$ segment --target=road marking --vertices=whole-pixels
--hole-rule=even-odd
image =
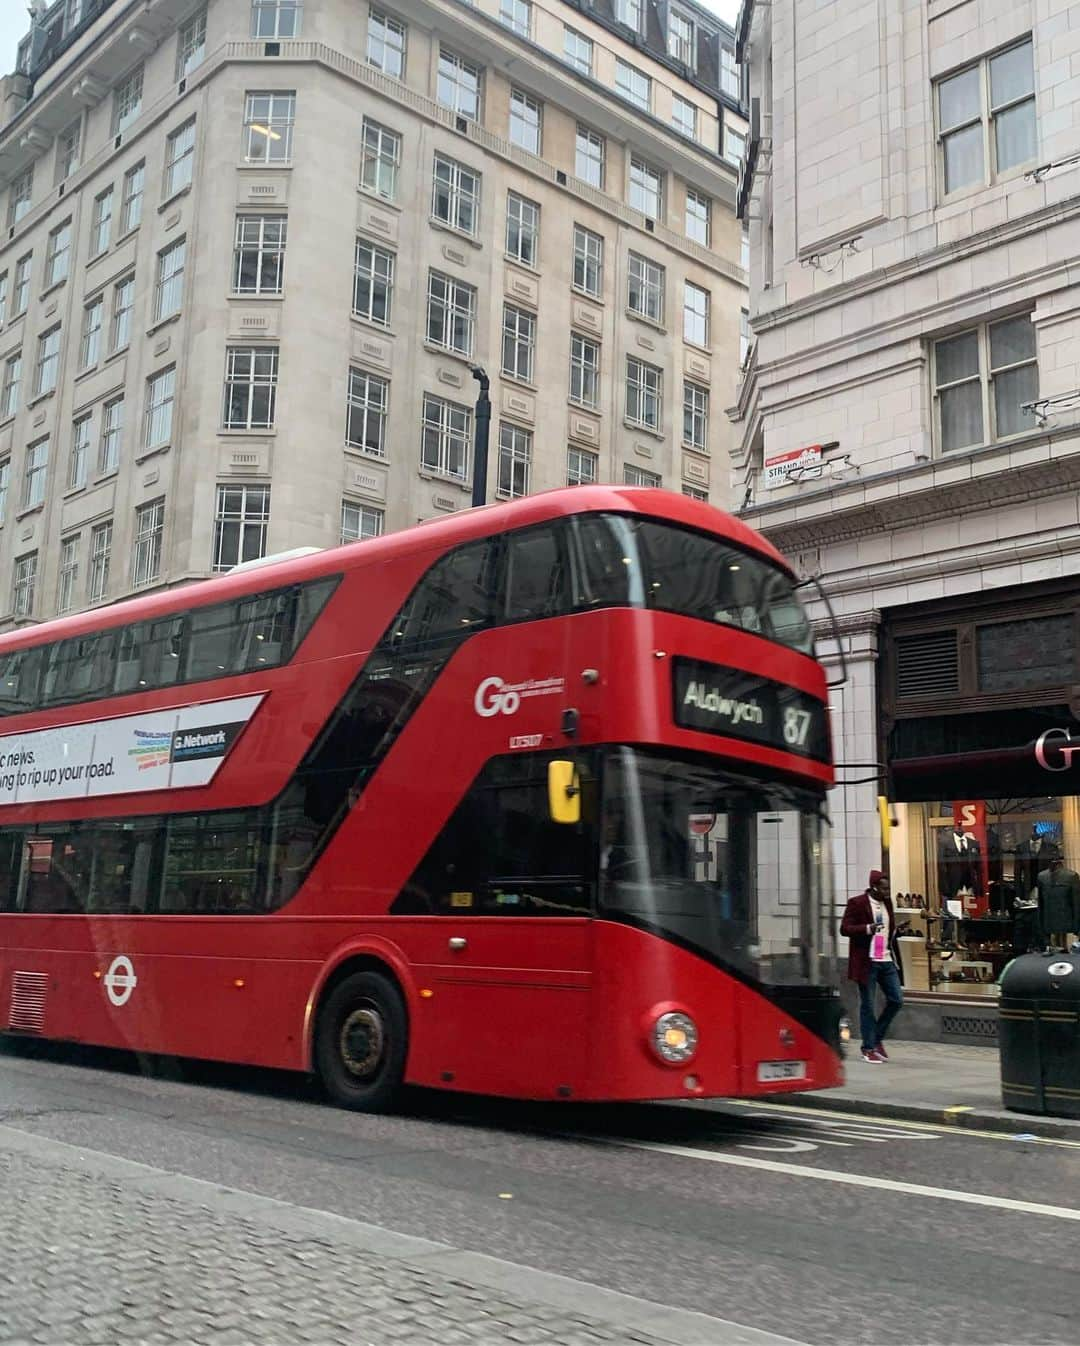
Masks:
[[[645,1150],[732,1166],[749,1168],[822,1181],[874,1189],[1073,1221],[1080,1221],[1080,1209],[1075,1209],[951,1189],[934,1187],[883,1178],[816,1168],[804,1165],[701,1150],[671,1144],[620,1139],[593,1138],[608,1146]],[[576,1139],[587,1140],[591,1138],[579,1135]]]

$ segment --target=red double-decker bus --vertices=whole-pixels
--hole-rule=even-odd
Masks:
[[[841,1080],[825,846],[825,792],[832,779],[824,676],[787,566],[762,538],[718,510],[660,491],[599,486],[563,490],[452,516],[382,538],[264,564],[0,637],[0,1032],[316,1072],[335,1101],[364,1111],[390,1107],[403,1083],[539,1099],[609,1100],[752,1095],[830,1086]]]

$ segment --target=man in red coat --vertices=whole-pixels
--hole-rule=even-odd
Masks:
[[[862,1058],[873,1065],[888,1060],[883,1041],[892,1021],[904,1004],[899,975],[895,917],[887,880],[880,870],[871,870],[867,890],[848,901],[841,924],[841,934],[849,939],[848,977],[860,986],[860,1022],[862,1038]],[[876,993],[879,986],[887,1000],[881,1015],[876,1014]]]

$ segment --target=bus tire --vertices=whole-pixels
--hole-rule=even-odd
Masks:
[[[314,1050],[314,1067],[325,1091],[335,1104],[352,1110],[375,1113],[393,1109],[402,1087],[407,1054],[408,1022],[404,1001],[395,983],[377,972],[361,971],[347,976],[329,992],[318,1017]]]

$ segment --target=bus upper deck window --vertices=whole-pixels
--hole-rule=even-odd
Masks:
[[[506,601],[502,619],[508,622],[542,619],[567,610],[566,587],[566,567],[559,534],[553,527],[547,526],[510,534],[507,540],[507,566]]]
[[[585,515],[574,520],[581,568],[576,580],[574,600],[576,607],[627,606],[644,606],[645,598],[638,553],[636,521],[618,515]]]

